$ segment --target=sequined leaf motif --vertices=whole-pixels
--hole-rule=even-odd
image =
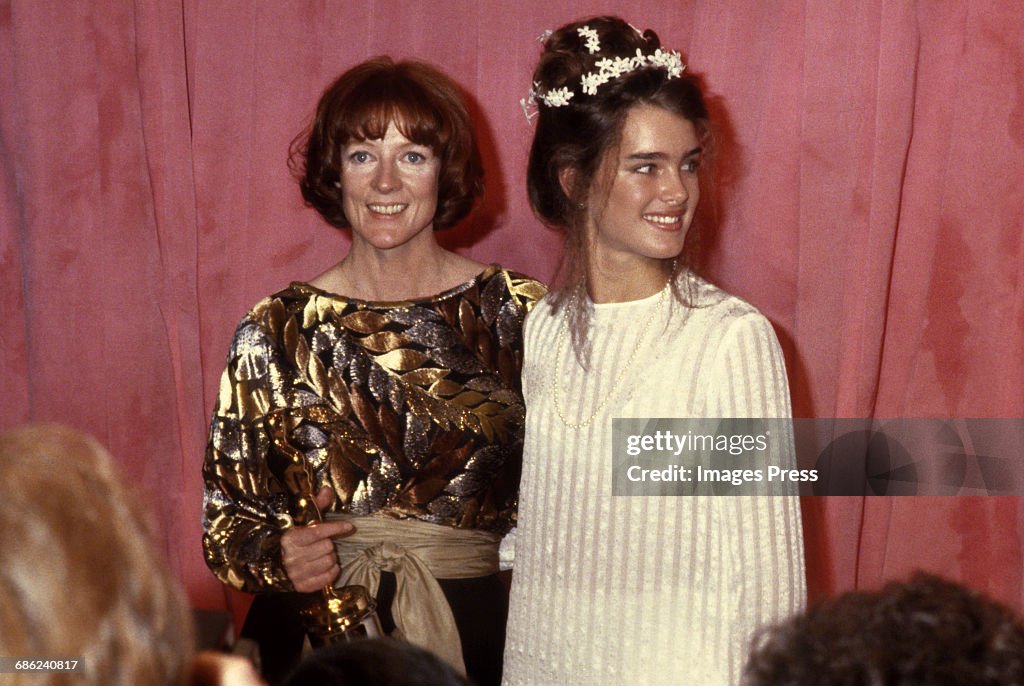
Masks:
[[[522,317],[521,312],[513,302],[506,302],[502,307],[499,313],[496,324],[499,346],[505,347],[520,336],[522,325]]]
[[[480,500],[475,499],[466,499],[461,503],[462,507],[462,511],[461,516],[458,522],[458,527],[471,527],[477,522],[482,523],[487,521],[480,516]],[[488,509],[494,509],[489,507]]]
[[[518,378],[518,371],[520,368],[520,363],[518,357],[510,349],[504,348],[499,350],[497,362],[497,367],[500,377],[507,383],[511,384],[518,389],[520,385]]]
[[[483,329],[478,337],[476,345],[476,351],[480,360],[483,360],[485,365],[490,366],[492,363],[492,353],[493,349],[491,333],[489,329]]]
[[[224,413],[233,407],[233,403],[235,384],[231,374],[231,367],[227,367],[221,374],[218,391],[218,397],[217,406],[219,412]]]
[[[463,386],[453,381],[446,379],[440,379],[430,386],[429,391],[432,395],[446,397],[452,396],[462,391]]]
[[[445,492],[461,497],[470,497],[476,494],[480,489],[483,482],[483,475],[473,471],[466,471],[452,479],[444,489]]]
[[[235,383],[235,399],[238,416],[242,419],[250,419],[256,416],[255,407],[250,394],[247,382],[240,380]]]
[[[503,301],[502,297],[505,286],[503,278],[491,278],[487,282],[481,295],[481,316],[484,322],[488,324],[492,323],[496,317]]]
[[[515,405],[519,403],[520,399],[519,395],[512,391],[505,389],[500,389],[490,393],[489,398],[494,401],[503,405]]]
[[[414,307],[394,309],[389,312],[389,318],[396,324],[406,327],[410,327],[426,321],[435,322],[444,321],[444,319],[440,314],[430,307],[422,307],[414,306]]]
[[[369,373],[368,386],[374,401],[378,403],[383,403],[389,398],[388,389],[392,383],[392,378],[387,371],[378,366],[372,366]]]
[[[310,355],[308,361],[308,370],[309,380],[311,385],[319,396],[324,397],[328,396],[328,384],[327,371],[323,364],[317,355]]]
[[[458,394],[452,401],[466,408],[473,408],[487,397],[479,392],[469,390]]]
[[[547,288],[542,284],[531,279],[519,278],[510,278],[511,283],[509,290],[513,297],[524,306],[526,311],[529,312],[535,303],[543,297],[547,292]]]
[[[353,412],[360,425],[369,437],[374,437],[380,436],[380,429],[375,410],[372,401],[364,395],[362,389],[355,387],[351,389],[350,399]]]
[[[397,413],[403,413],[405,405],[404,400],[405,394],[403,390],[403,385],[397,381],[397,379],[388,385],[388,398],[391,408]]]
[[[341,318],[340,323],[346,328],[352,331],[363,334],[370,334],[381,330],[388,324],[388,319],[382,315],[376,312],[367,310],[359,310]]]
[[[490,441],[499,440],[504,440],[509,430],[507,424],[506,409],[503,405],[493,402],[481,403],[471,411],[479,420],[481,429]]]
[[[428,393],[413,387],[411,392],[407,394],[405,400],[410,412],[418,416],[427,417],[441,429],[447,430],[453,427],[463,428],[463,417],[446,402],[439,400]]]
[[[317,327],[314,331],[311,337],[311,351],[315,354],[321,356],[328,361],[329,366],[333,356],[333,352],[338,342],[337,332],[333,328],[325,327]]]
[[[416,504],[423,505],[429,503],[443,493],[448,481],[446,478],[438,476],[430,479],[419,479],[409,488],[402,493],[404,499]]]
[[[351,412],[351,407],[348,398],[348,390],[332,366],[327,372],[327,380],[328,396],[336,411],[342,416],[346,416]]]
[[[430,424],[423,418],[403,409],[400,415],[405,423],[403,434],[403,451],[407,458],[417,470],[421,466],[428,442],[428,437],[427,433],[430,429]]]
[[[351,382],[355,385],[362,386],[367,384],[371,363],[363,350],[357,349],[351,356],[348,366]]]
[[[242,417],[249,420],[251,420],[263,415],[270,411],[270,402],[269,389],[262,385],[257,388],[247,389],[247,394],[250,399],[249,408],[247,412]]]
[[[324,322],[333,316],[337,311],[337,305],[333,298],[318,296],[314,296],[317,321]]]
[[[299,334],[294,318],[289,318],[282,331],[282,341],[284,348],[285,356],[290,360],[294,360]],[[299,369],[304,369],[304,366]]]
[[[331,367],[339,373],[344,372],[356,355],[353,350],[354,346],[347,336],[342,336],[336,342],[333,349]]]
[[[462,300],[459,307],[459,325],[462,331],[464,340],[468,346],[475,346],[475,342],[478,334],[477,319],[473,308],[467,300]]]
[[[403,347],[407,342],[401,335],[391,331],[381,331],[376,333],[368,335],[358,339],[359,345],[371,352],[376,353],[382,353],[388,351],[394,351]]]
[[[501,384],[495,376],[491,375],[473,377],[467,381],[465,385],[467,389],[487,393],[498,390],[502,388]]]
[[[279,298],[272,298],[269,302],[263,315],[266,327],[271,331],[280,331],[285,319],[287,315],[284,304]]]
[[[295,365],[298,370],[308,370],[310,362],[310,356],[308,344],[305,338],[298,336],[296,342],[294,356]],[[289,324],[294,323],[295,319],[290,319]]]
[[[448,370],[428,367],[424,367],[405,373],[401,378],[405,384],[428,387],[439,380],[444,378],[448,374]]]
[[[433,515],[442,519],[449,519],[457,517],[459,513],[461,503],[460,499],[450,495],[447,495],[436,499],[429,504],[428,511]]]
[[[391,455],[393,455],[401,473],[408,474],[411,466],[404,460],[403,447],[401,436],[401,422],[398,416],[390,407],[382,404],[378,410],[378,419],[384,444]]]
[[[390,456],[386,454],[381,454],[378,462],[367,477],[369,503],[373,509],[379,509],[383,507],[390,496],[398,490],[400,483],[400,473],[398,467]]]
[[[415,325],[406,330],[405,334],[409,341],[427,348],[449,348],[460,345],[460,341],[450,327],[434,322],[426,322]]]
[[[317,304],[318,296],[312,295],[307,301],[303,310],[303,320],[302,325],[303,329],[308,329],[313,326],[316,322],[320,320],[317,311]]]
[[[404,372],[415,369],[423,365],[428,359],[426,355],[416,350],[406,348],[404,349],[394,350],[386,354],[374,356],[375,361],[384,368],[394,372]]]
[[[357,479],[361,481],[372,468],[373,462],[379,452],[365,437],[346,430],[333,438],[333,444],[343,461],[338,462],[339,465],[352,465],[358,470]]]
[[[352,514],[361,515],[369,514],[369,507],[367,503],[367,483],[361,479],[352,496],[349,509]]]
[[[429,350],[429,355],[437,365],[448,368],[455,372],[463,374],[472,374],[478,372],[481,368],[480,361],[460,348]]]
[[[503,464],[505,460],[505,453],[500,446],[493,445],[487,445],[479,449],[470,457],[465,466],[466,470],[476,471],[485,474],[489,476],[495,474]]]
[[[308,377],[308,372],[310,359],[309,348],[306,339],[299,334],[297,321],[295,317],[290,317],[284,325],[283,334],[283,340],[286,356],[293,361],[295,366],[303,375]]]
[[[472,448],[468,445],[458,445],[464,438],[461,432],[450,431],[441,433],[435,440],[429,451],[433,456],[424,466],[421,470],[421,474],[424,478],[443,477],[446,481],[454,474],[461,470]]]
[[[370,466],[367,459],[366,469],[353,470],[350,463],[357,465],[361,455],[364,459],[366,455],[357,450],[350,450],[343,441],[336,441],[332,458],[328,460],[328,479],[336,494],[340,505],[344,506],[350,504],[361,481],[365,472]]]
[[[336,417],[332,410],[324,404],[322,397],[307,388],[305,384],[293,386],[289,391],[287,400],[283,405],[302,410],[302,414],[313,421],[322,422],[334,421]]]

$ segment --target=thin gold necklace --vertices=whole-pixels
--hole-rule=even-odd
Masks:
[[[609,391],[586,420],[577,423],[568,421],[559,401],[559,381],[562,377],[562,353],[569,326],[568,314],[571,308],[575,307],[578,295],[574,295],[573,299],[563,314],[564,327],[560,330],[556,346],[556,353],[555,376],[551,385],[553,401],[558,417],[566,427],[576,431],[589,425],[601,412],[615,394],[616,389],[632,366],[636,356],[641,347],[652,324],[662,310],[666,295],[670,289],[671,277],[661,291],[654,307],[637,338],[626,364],[622,366]]]

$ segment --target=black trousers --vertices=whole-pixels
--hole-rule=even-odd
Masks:
[[[497,574],[490,576],[464,579],[438,579],[439,584],[451,607],[460,638],[468,677],[477,686],[500,686],[508,606],[508,592]],[[255,596],[240,635],[254,640],[259,644],[263,676],[272,686],[281,682],[298,663],[305,634],[298,611],[313,599],[316,594],[268,593]],[[390,633],[395,628],[391,607],[396,588],[395,576],[384,571],[377,597],[377,610],[384,633]]]

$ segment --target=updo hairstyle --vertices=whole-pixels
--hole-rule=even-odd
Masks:
[[[303,198],[333,226],[345,229],[351,225],[344,213],[341,180],[342,151],[348,141],[379,140],[385,136],[389,124],[394,123],[400,133],[413,143],[429,147],[440,160],[437,210],[433,220],[434,229],[450,228],[466,216],[483,192],[483,172],[478,149],[466,106],[457,86],[450,78],[431,65],[413,60],[394,62],[390,57],[382,56],[366,61],[348,70],[326,89],[320,99],[312,125],[293,142],[289,165],[299,182]]]
[[[712,141],[710,121],[698,79],[686,72],[672,79],[665,68],[648,65],[614,78],[596,88],[596,94],[588,95],[581,90],[582,75],[599,71],[596,62],[606,58],[654,54],[661,46],[658,35],[650,29],[640,33],[619,17],[602,16],[571,23],[555,31],[545,42],[543,54],[532,78],[538,91],[544,93],[565,87],[574,93],[567,106],[553,107],[538,100],[537,124],[529,158],[527,184],[532,209],[546,224],[563,229],[576,228],[582,216],[580,204],[585,202],[606,153],[618,145],[628,111],[635,105],[651,104],[666,109],[692,122],[705,154]],[[583,26],[597,32],[600,44],[599,52],[590,54],[586,40],[578,31]],[[568,195],[559,181],[560,171],[567,168],[574,170],[574,186]]]

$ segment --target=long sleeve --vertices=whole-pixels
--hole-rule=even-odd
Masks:
[[[264,420],[273,405],[280,402],[282,394],[272,390],[271,379],[283,379],[280,355],[271,337],[258,323],[248,316],[237,329],[221,380],[203,467],[204,484],[203,547],[207,564],[219,579],[232,587],[249,592],[269,590],[287,591],[293,589],[281,563],[280,536],[288,521],[287,497],[269,472],[267,458],[271,442]]]
[[[720,540],[727,544],[726,563],[732,577],[740,582],[734,603],[745,615],[737,626],[758,627],[773,623],[802,609],[806,596],[804,557],[799,498],[795,495],[722,497],[717,499]],[[783,356],[769,321],[757,313],[750,313],[732,321],[719,347],[710,374],[711,381],[707,417],[790,418],[791,410]],[[777,436],[771,462],[785,468],[795,468],[792,434],[784,423],[773,423],[773,430],[784,434]],[[745,663],[748,637],[734,637],[729,657],[730,671],[736,679]]]

